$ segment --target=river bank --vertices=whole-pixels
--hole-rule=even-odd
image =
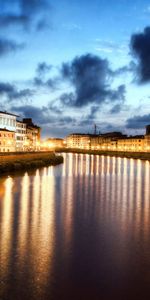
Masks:
[[[79,153],[83,154],[100,155],[113,157],[114,155],[115,157],[128,158],[137,159],[146,160],[150,161],[150,152],[129,152],[117,151],[113,151],[95,150],[88,150],[67,148],[68,149],[57,150],[60,154],[61,152],[72,153]]]
[[[13,173],[11,172],[21,171],[25,171],[51,165],[57,165],[63,163],[63,157],[61,156],[55,155],[55,153],[51,152],[40,152],[36,153],[31,152],[33,153],[0,153],[0,174]]]

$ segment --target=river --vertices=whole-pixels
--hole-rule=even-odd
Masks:
[[[58,166],[45,168],[32,172],[5,177],[0,179],[0,300],[102,300],[117,299],[122,300],[135,299],[148,300],[146,293],[150,294],[150,163],[146,161],[84,154],[64,154],[64,163]]]

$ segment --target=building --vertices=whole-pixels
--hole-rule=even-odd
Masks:
[[[143,152],[150,151],[150,126],[149,124],[146,128],[146,135],[128,136],[124,135],[120,132],[111,132],[103,134],[98,135],[86,134],[71,134],[66,138],[67,148],[81,149],[85,149],[110,151],[139,152]]]
[[[108,132],[108,133],[97,135],[90,135],[91,141],[91,149],[94,150],[117,150],[117,142],[118,140],[124,138],[122,137],[126,137],[126,135],[124,135],[120,132]]]
[[[150,150],[150,125],[147,125],[146,128],[145,141],[145,151],[149,152]]]
[[[16,150],[16,145],[15,132],[13,131],[8,130],[5,128],[0,128],[0,152],[15,152]]]
[[[18,116],[14,114],[4,111],[0,111],[0,121],[1,139],[1,144],[0,151],[4,152],[9,151],[36,151],[40,150],[40,129],[37,125],[33,124],[32,119],[28,118],[29,119],[17,120]]]
[[[23,121],[24,124],[26,124],[26,135],[25,150],[28,151],[39,151],[40,149],[40,138],[41,128],[33,123],[31,118],[24,118]]]
[[[63,148],[65,144],[65,143],[64,139],[58,138],[50,138],[46,140],[45,143],[46,147],[50,148],[48,149],[55,148],[53,149],[58,148]]]
[[[26,131],[26,123],[25,123],[22,121],[17,120],[16,123],[16,135],[15,133],[16,139],[16,151],[18,151],[23,152],[21,151],[26,151],[26,142],[27,138]]]
[[[16,132],[16,121],[17,115],[10,113],[9,113],[5,111],[0,111],[0,128],[6,128],[8,130]]]
[[[90,149],[90,145],[91,141],[90,138],[90,134],[86,134],[74,133],[75,134],[70,134],[70,135],[66,137],[66,144],[67,148],[73,148],[86,149]]]
[[[143,135],[140,135],[136,136],[126,137],[125,139],[121,139],[117,141],[117,147],[118,151],[122,151],[137,152],[141,152],[146,150],[145,145],[145,140]]]
[[[127,136],[119,132],[109,132],[111,133],[99,134],[101,135],[93,134],[71,134],[66,138],[66,142],[67,148],[78,148],[82,149],[101,150],[116,150],[117,148],[117,140]]]

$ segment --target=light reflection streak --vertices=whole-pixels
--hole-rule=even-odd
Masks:
[[[27,239],[28,227],[29,209],[29,190],[30,180],[28,174],[26,173],[23,178],[21,183],[21,187],[20,208],[19,220],[20,218],[19,224],[18,243],[19,260],[21,260],[20,263],[22,262],[22,259],[25,254],[26,250],[26,246],[28,238]]]
[[[134,170],[135,166],[135,160],[131,159],[130,162],[130,166],[129,181],[129,193],[128,208],[129,219],[129,223],[132,222],[133,222],[133,218],[134,218],[133,214],[134,198],[134,186],[135,188],[134,184],[135,174]]]
[[[34,279],[35,284],[38,288],[38,293],[43,290],[41,289],[46,283],[48,279],[48,275],[50,271],[53,252],[54,242],[54,210],[55,188],[55,179],[54,174],[52,169],[48,174],[46,167],[42,175],[41,184],[41,204],[39,212],[38,211],[39,219],[37,216],[38,204],[33,206],[33,219],[36,223],[32,224],[32,230],[31,237],[32,241],[31,246],[32,246],[31,250],[32,260],[32,275]],[[35,191],[37,183],[38,183],[40,187],[40,177],[37,172],[36,179],[33,184],[33,188]],[[34,193],[33,201],[39,203],[39,191],[36,193]]]
[[[71,247],[74,241],[75,217],[79,217],[81,224],[91,225],[98,226],[98,221],[104,230],[107,225],[109,230],[113,229],[120,241],[124,243],[130,239],[137,238],[137,241],[149,243],[150,227],[150,163],[139,160],[116,158],[100,156],[76,154],[64,154],[64,164],[60,167],[62,172],[58,173],[54,171],[54,167],[45,168],[40,171],[36,171],[35,176],[26,174],[22,177],[16,179],[8,178],[5,182],[5,192],[1,204],[2,209],[1,214],[1,243],[0,247],[1,251],[1,271],[5,277],[9,273],[10,255],[15,238],[12,232],[15,219],[14,208],[16,205],[19,212],[17,216],[18,232],[17,251],[18,259],[17,257],[19,271],[22,275],[27,262],[30,267],[28,271],[36,293],[36,288],[42,296],[42,291],[51,277],[54,263],[53,259],[56,252],[63,251],[62,257],[66,259],[66,263],[69,269]],[[13,200],[14,182],[20,182],[21,186],[21,192],[15,203]],[[56,248],[56,244],[61,245],[60,250]],[[97,233],[100,227],[96,227]]]
[[[4,276],[7,276],[7,274],[9,270],[9,261],[11,258],[10,254],[11,250],[12,241],[13,225],[13,196],[12,192],[13,186],[13,179],[9,177],[10,178],[7,178],[4,184],[5,189],[4,200],[3,198],[2,214],[1,229],[0,248],[0,263],[2,271]]]
[[[144,194],[144,222],[145,228],[144,232],[145,236],[145,240],[147,237],[147,240],[149,236],[149,232],[148,229],[149,231],[150,221],[150,187],[149,189],[150,183],[150,165],[149,161],[146,161],[145,164],[145,177]]]
[[[142,172],[141,174],[142,170],[142,165],[141,160],[138,160],[137,163],[137,169],[136,186],[136,213],[137,211],[136,216],[136,234],[138,234],[140,229],[141,217],[142,204],[141,203],[141,193],[142,185],[141,187],[142,183],[141,178]]]

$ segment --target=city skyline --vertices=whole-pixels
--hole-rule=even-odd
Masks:
[[[61,4],[56,0],[54,5],[50,0],[39,1],[15,0],[12,8],[10,0],[5,1],[0,0],[0,59],[2,72],[0,76],[0,108],[20,115],[25,118],[30,117],[43,128],[43,137],[52,136],[64,137],[72,132],[89,132],[95,122],[101,132],[105,132],[119,129],[125,133],[129,132],[133,134],[143,133],[143,128],[150,123],[149,83],[150,79],[150,29],[149,25],[150,11],[149,0],[140,1],[136,0],[133,4],[130,0],[116,1],[112,0],[108,2],[96,0],[90,2],[68,1],[62,0]]]

